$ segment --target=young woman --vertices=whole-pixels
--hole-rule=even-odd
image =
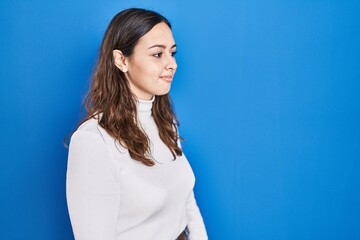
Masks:
[[[207,235],[203,221],[193,193],[195,179],[191,168],[182,151],[177,130],[178,123],[171,106],[170,98],[168,94],[177,66],[174,56],[176,52],[176,45],[172,35],[171,26],[167,19],[155,12],[142,9],[127,9],[117,14],[109,25],[102,42],[96,67],[93,75],[89,93],[86,99],[87,116],[72,136],[69,149],[67,176],[67,199],[72,227],[76,240],[172,240],[177,239],[206,240]]]

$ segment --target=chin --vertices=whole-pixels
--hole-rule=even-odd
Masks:
[[[157,96],[163,96],[168,94],[170,92],[168,91],[169,92],[159,93],[155,95]]]
[[[155,93],[155,95],[160,96],[168,94],[170,90],[170,88],[166,89],[162,90],[164,91],[159,91]]]

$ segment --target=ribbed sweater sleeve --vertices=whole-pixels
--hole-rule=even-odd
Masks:
[[[188,227],[190,234],[190,240],[207,240],[208,238],[206,230],[201,213],[195,199],[194,192],[192,191],[188,198],[186,207],[188,222]]]
[[[116,240],[116,229],[117,215],[120,202],[120,192],[118,180],[118,176],[120,169],[116,164],[101,135],[93,132],[78,130],[72,136],[69,149],[66,191],[69,213],[74,235],[76,240]]]

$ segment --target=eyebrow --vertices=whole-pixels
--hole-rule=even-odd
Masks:
[[[155,47],[159,47],[165,49],[166,49],[166,46],[164,45],[159,44],[155,44],[155,45],[149,47],[148,49],[155,48]],[[174,44],[170,49],[177,47],[176,46],[176,44]]]

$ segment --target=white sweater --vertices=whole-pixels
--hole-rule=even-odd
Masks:
[[[98,123],[97,119],[91,119],[82,124],[72,136],[69,149],[67,176],[67,202],[74,235],[76,240],[173,240],[188,226],[190,234],[190,240],[204,240],[208,239],[202,217],[196,202],[193,191],[195,179],[193,172],[185,156],[177,157],[174,162],[170,151],[160,139],[157,128],[151,113],[153,100],[149,101],[138,100],[138,114],[139,122],[147,134],[151,142],[151,153],[156,162],[154,166],[150,167],[132,159],[127,150],[115,141]]]

